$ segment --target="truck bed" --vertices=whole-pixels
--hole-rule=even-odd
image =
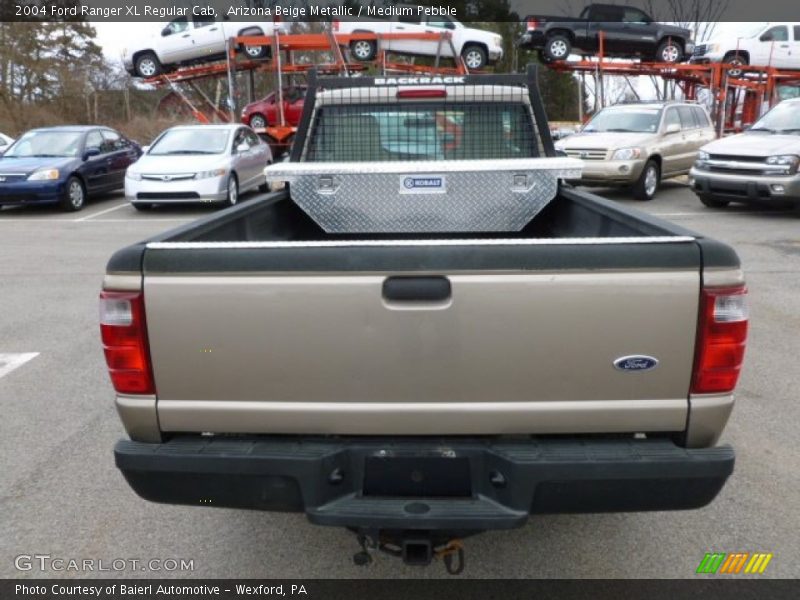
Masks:
[[[735,253],[725,245],[697,236],[692,232],[634,209],[624,208],[599,196],[563,186],[554,200],[520,232],[496,233],[333,234],[325,232],[292,201],[285,190],[263,195],[238,206],[153,237],[118,251],[109,262],[109,272],[125,272],[145,267],[146,271],[155,272],[172,269],[225,271],[270,269],[285,270],[280,265],[302,250],[303,260],[284,265],[289,270],[302,270],[318,266],[349,270],[371,267],[380,268],[380,247],[405,248],[402,254],[435,261],[427,266],[458,266],[452,260],[471,266],[518,267],[520,258],[531,268],[572,266],[584,268],[676,267],[698,267],[702,248],[706,267],[739,265]],[[218,249],[233,250],[274,249],[272,253],[225,253],[221,263]],[[574,248],[587,245],[596,246],[593,252],[576,256]],[[348,262],[336,262],[337,250],[347,248]],[[473,247],[477,251],[464,256],[463,247]],[[145,265],[141,263],[145,248],[149,249]],[[182,249],[181,255],[161,251]],[[448,252],[447,248],[458,248],[459,252]],[[416,271],[420,265],[406,265]],[[308,252],[315,248],[326,252]]]

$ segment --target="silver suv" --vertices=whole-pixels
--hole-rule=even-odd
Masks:
[[[706,110],[697,104],[678,102],[661,102],[618,105],[602,109],[578,133],[558,142],[555,147],[569,156],[581,159],[584,164],[582,178],[576,183],[603,186],[617,185],[630,186],[634,197],[641,200],[649,200],[653,198],[662,179],[683,175],[689,172],[700,148],[716,138],[714,128]]]
[[[713,208],[721,208],[733,202],[781,206],[800,205],[800,98],[783,101],[767,113],[744,133],[717,140],[703,147],[690,174],[690,184],[702,203]]]

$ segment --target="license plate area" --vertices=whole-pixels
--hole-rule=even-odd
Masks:
[[[465,457],[383,457],[367,456],[365,460],[364,477],[362,494],[366,496],[389,497],[472,497],[472,489],[469,459]]]

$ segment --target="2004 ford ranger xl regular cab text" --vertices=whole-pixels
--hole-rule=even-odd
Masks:
[[[115,445],[115,462],[132,488],[146,500],[176,504],[304,512],[313,524],[346,527],[359,534],[361,563],[373,548],[392,549],[409,563],[426,564],[455,538],[488,530],[520,527],[535,513],[693,509],[711,503],[733,470],[734,449],[717,443],[731,411],[747,334],[746,290],[738,258],[729,246],[565,185],[562,180],[579,177],[580,162],[555,153],[532,69],[526,76],[496,75],[435,78],[312,78],[291,160],[268,168],[267,177],[289,181],[288,187],[118,251],[109,261],[100,302],[102,338],[119,413],[130,438]]]

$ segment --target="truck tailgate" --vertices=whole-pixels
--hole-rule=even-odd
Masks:
[[[163,431],[215,431],[261,433],[420,434],[572,433],[600,431],[679,431],[685,427],[701,278],[697,267],[668,269],[410,273],[422,287],[400,281],[408,290],[387,298],[386,281],[404,273],[372,272],[193,274],[146,273],[144,283],[149,339],[157,391],[159,420]],[[615,369],[615,360],[632,354],[652,357],[659,361],[654,369],[635,371]],[[426,296],[425,288],[449,282],[450,290]]]

